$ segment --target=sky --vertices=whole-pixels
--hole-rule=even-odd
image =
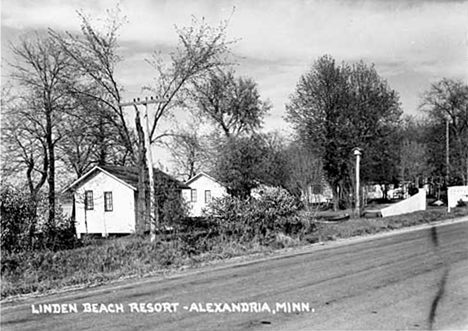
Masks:
[[[190,25],[192,15],[216,26],[223,20],[229,20],[228,38],[238,41],[231,47],[238,63],[235,71],[240,75],[251,77],[257,82],[262,99],[270,101],[273,106],[264,124],[265,130],[287,130],[288,124],[284,121],[285,107],[301,75],[307,72],[319,57],[326,54],[330,55],[340,62],[353,63],[362,60],[369,64],[374,64],[377,71],[399,94],[403,109],[406,114],[417,115],[422,94],[434,83],[444,77],[468,81],[468,1],[443,1],[325,0],[253,0],[120,0],[119,6],[128,21],[121,29],[120,43],[124,60],[118,69],[118,79],[125,88],[125,97],[132,99],[141,95],[141,87],[150,84],[155,76],[146,61],[154,51],[167,52],[177,44],[176,26],[182,27]],[[94,18],[105,17],[106,10],[116,8],[117,0],[1,0],[1,33],[2,59],[9,59],[9,43],[17,41],[18,37],[37,30],[42,31],[48,28],[78,33],[80,21],[75,11],[80,10]]]

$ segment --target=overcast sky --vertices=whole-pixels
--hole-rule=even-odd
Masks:
[[[120,82],[125,86],[127,99],[139,96],[141,86],[150,83],[154,75],[145,60],[156,50],[167,50],[174,46],[178,40],[173,25],[185,26],[190,24],[191,16],[202,17],[214,25],[231,17],[228,32],[231,39],[241,38],[232,49],[239,58],[238,73],[256,79],[262,98],[271,100],[273,108],[265,123],[266,129],[278,129],[286,126],[283,118],[288,97],[293,92],[300,75],[306,72],[317,58],[325,54],[333,56],[336,60],[350,63],[362,60],[368,63],[374,63],[378,72],[399,92],[403,108],[406,113],[416,114],[421,95],[434,82],[443,77],[456,78],[468,81],[468,54],[467,50],[468,6],[466,1],[340,1],[272,0],[250,1],[222,0],[122,0],[119,5],[129,21],[121,31],[121,45],[125,60],[119,71]],[[20,35],[39,29],[51,28],[59,30],[76,31],[80,26],[75,10],[82,10],[93,17],[104,16],[106,9],[115,8],[116,0],[2,0],[1,26],[2,30],[2,57],[8,57],[8,41],[13,41]]]

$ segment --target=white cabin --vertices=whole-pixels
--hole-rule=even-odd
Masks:
[[[190,207],[190,216],[195,217],[201,216],[204,208],[211,202],[213,198],[220,198],[224,196],[228,195],[226,187],[218,181],[205,173],[201,172],[190,179],[184,183],[191,188],[189,189],[184,189],[182,192],[184,198],[188,203]]]
[[[111,235],[115,235],[130,234],[135,232],[136,218],[138,214],[137,207],[137,199],[138,169],[134,167],[112,166],[96,166],[69,186],[64,192],[71,191],[74,197],[76,230],[78,238],[85,234],[98,234],[104,237]],[[162,176],[168,178],[176,184],[179,190],[190,188],[161,171],[154,169],[155,173],[155,178]]]

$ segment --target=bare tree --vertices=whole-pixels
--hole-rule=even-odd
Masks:
[[[172,162],[177,170],[176,177],[182,177],[188,180],[201,171],[206,170],[206,165],[209,153],[209,148],[206,143],[207,137],[202,135],[200,131],[200,124],[195,121],[185,129],[181,129],[172,136],[168,144],[167,144],[171,154]]]
[[[74,85],[71,91],[77,99],[86,100],[89,104],[89,99],[93,100],[98,107],[106,110],[98,113],[114,126],[117,131],[118,142],[124,146],[127,152],[123,156],[123,160],[119,163],[137,163],[138,156],[136,151],[135,136],[126,118],[126,114],[121,106],[123,88],[118,82],[116,75],[116,67],[122,60],[118,53],[118,33],[125,20],[119,16],[119,11],[111,11],[109,17],[108,23],[101,31],[93,26],[91,20],[82,13],[78,13],[81,19],[81,35],[75,35],[68,33],[64,35],[50,29],[49,33],[55,41],[61,45],[63,51],[71,58],[74,69],[82,78],[82,84]]]
[[[73,100],[73,113],[69,115],[72,120],[67,122],[64,127],[64,138],[58,146],[61,158],[68,168],[73,170],[78,178],[86,172],[96,165],[117,164],[121,165],[124,161],[127,151],[124,146],[120,143],[118,130],[112,123],[112,118],[116,116],[106,107],[94,99],[74,94],[78,98]]]
[[[26,168],[26,174],[32,199],[35,200],[37,193],[47,179],[48,186],[48,228],[50,240],[54,241],[56,223],[55,225],[56,146],[63,137],[62,125],[67,115],[70,105],[70,101],[66,87],[72,85],[72,81],[75,76],[72,72],[69,57],[54,40],[36,34],[33,38],[21,40],[18,45],[11,46],[16,61],[11,64],[13,80],[18,84],[20,96],[18,105],[10,110],[7,129],[9,135],[8,140],[16,151],[16,161],[23,164]],[[33,182],[35,172],[39,173],[39,178],[35,185]]]
[[[127,119],[126,114],[122,105],[122,97],[123,87],[118,81],[116,74],[116,67],[122,60],[119,54],[118,33],[125,20],[120,15],[120,10],[110,11],[107,25],[101,30],[92,25],[91,20],[82,13],[78,13],[81,19],[81,35],[74,35],[68,32],[65,36],[52,30],[48,32],[62,47],[72,60],[75,70],[83,76],[84,83],[76,87],[73,91],[77,99],[94,99],[98,109],[102,109],[101,115],[106,114],[100,119],[93,118],[97,126],[105,120],[117,133],[115,142],[124,148],[121,159],[116,163],[136,165],[139,169],[137,215],[136,231],[139,235],[144,233],[148,222],[149,212],[146,207],[148,187],[147,183],[148,171],[145,159],[146,149],[144,143],[144,136],[139,113],[135,113],[135,120],[136,135]],[[105,145],[101,146],[101,156],[100,163],[107,163]]]
[[[155,84],[146,88],[167,100],[167,102],[158,104],[151,120],[151,126],[150,139],[152,143],[167,135],[167,133],[157,134],[157,127],[162,119],[173,115],[172,109],[183,108],[188,105],[186,101],[187,92],[207,79],[212,73],[229,64],[229,46],[234,42],[226,40],[227,21],[221,22],[218,27],[211,27],[203,20],[193,17],[191,26],[176,29],[179,39],[179,44],[175,52],[171,54],[169,66],[161,53],[156,53],[148,61],[156,72]]]
[[[438,155],[433,162],[437,168],[442,169],[447,177],[460,177],[464,183],[468,185],[468,85],[460,81],[445,78],[432,85],[430,89],[424,94],[421,109],[427,113],[432,124],[431,140],[430,147],[433,153]],[[446,131],[447,125],[449,130],[449,164],[442,165],[445,160],[444,153],[446,153]]]
[[[150,213],[146,206],[148,187],[148,170],[145,158],[146,149],[145,144],[145,136],[139,112],[135,112],[135,133],[126,119],[126,114],[122,106],[122,87],[118,82],[115,72],[116,65],[122,60],[118,53],[118,32],[124,21],[117,10],[110,14],[108,24],[102,32],[93,26],[88,18],[81,14],[81,35],[76,36],[69,33],[65,36],[50,30],[50,33],[72,60],[76,70],[90,83],[75,87],[75,94],[94,99],[115,116],[107,117],[119,133],[119,140],[126,150],[122,164],[130,163],[136,165],[139,169],[138,196],[138,207],[139,219],[137,223],[137,233],[143,233],[148,223]],[[212,28],[203,21],[194,20],[192,26],[176,30],[179,36],[179,47],[171,55],[168,67],[161,54],[155,54],[153,58],[148,61],[156,71],[157,77],[154,85],[147,88],[158,95],[165,98],[166,102],[157,104],[156,109],[151,113],[149,137],[151,144],[168,135],[167,132],[157,133],[157,128],[161,118],[172,116],[172,110],[184,105],[179,96],[182,91],[190,86],[195,80],[200,79],[208,72],[225,64],[224,56],[228,51],[228,43],[225,39],[226,21],[217,28]],[[96,88],[101,92],[96,94]]]
[[[324,174],[322,169],[322,165],[319,158],[313,155],[309,149],[305,148],[298,142],[294,142],[288,146],[286,151],[289,177],[287,185],[290,190],[297,195],[302,195],[307,202],[312,202],[311,194],[318,194],[323,192],[325,188],[324,181]]]
[[[427,176],[431,173],[432,169],[429,163],[430,155],[425,135],[426,135],[427,125],[424,119],[417,119],[411,116],[405,116],[401,129],[400,150],[400,161],[399,165],[401,176],[400,174],[401,180],[412,180],[419,188],[419,176]]]

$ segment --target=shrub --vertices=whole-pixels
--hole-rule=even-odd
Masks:
[[[1,200],[0,204],[1,216],[1,250],[9,252],[20,251],[30,246],[29,240],[30,236],[29,231],[31,226],[35,219],[35,211],[34,206],[31,202],[27,194],[8,186],[1,188]]]
[[[57,206],[55,222],[54,226],[48,226],[47,218],[48,210],[47,200],[43,197],[39,196],[37,201],[32,201],[28,193],[11,187],[2,187],[1,194],[1,250],[8,252],[18,252],[30,250],[50,249],[54,251],[79,247],[81,243],[77,240],[74,222],[70,219],[65,217],[62,213],[61,208]]]
[[[219,235],[224,239],[235,239],[244,242],[256,239],[263,243],[271,242],[271,237],[278,233],[283,233],[287,235],[295,234],[299,233],[304,226],[301,220],[297,215],[302,206],[295,197],[290,194],[284,189],[280,188],[260,187],[256,198],[251,197],[247,199],[243,199],[227,196],[220,199],[214,199],[213,201],[204,212],[205,216],[210,222],[214,224]]]
[[[165,177],[159,177],[155,184],[155,199],[156,211],[159,217],[159,221],[161,225],[169,227],[176,227],[188,217],[189,205],[182,197],[179,190],[174,182]]]
[[[467,206],[467,204],[464,200],[460,199],[457,203],[457,207],[463,207]]]

